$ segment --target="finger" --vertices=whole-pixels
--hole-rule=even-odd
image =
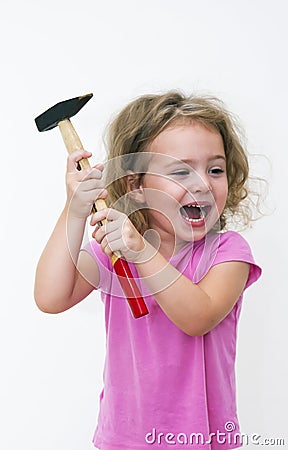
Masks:
[[[108,195],[108,191],[106,189],[98,190],[100,189],[96,189],[92,191],[91,191],[93,195],[94,201],[98,201],[96,200],[101,199],[105,200],[106,199]]]
[[[108,234],[112,236],[112,232],[113,234],[116,230],[117,231],[119,236],[120,236],[121,230],[121,222],[120,225],[118,221],[107,221],[104,226],[106,234]],[[120,229],[120,233],[119,231]]]
[[[109,241],[109,243],[119,239],[120,237],[121,239],[121,231],[119,231],[119,226],[116,225],[115,222],[106,222],[106,223],[102,225],[99,222],[95,224],[95,229],[92,234],[92,237],[96,239],[98,243],[101,243],[104,238]]]
[[[109,255],[113,254],[115,252],[121,252],[121,249],[123,249],[123,243],[122,239],[117,239],[112,242],[108,241],[106,241],[106,237],[105,237],[102,242],[101,244],[102,250],[104,247],[104,252]]]
[[[84,178],[86,179],[82,180],[81,186],[81,190],[83,191],[87,191],[96,190],[96,189],[100,191],[105,190],[104,182],[102,180],[98,180],[94,178]]]
[[[121,226],[121,223],[124,223],[125,220],[128,220],[128,217],[123,213],[119,211],[112,208],[103,208],[93,215],[92,216],[90,220],[90,223],[93,227],[97,222],[105,220],[105,219],[109,221],[116,221],[118,222],[118,226]]]
[[[101,244],[102,252],[104,253],[108,256],[112,256],[113,252],[109,246],[109,245],[102,246]]]
[[[121,220],[124,222],[124,220],[128,219],[127,215],[113,208],[108,208],[107,219],[108,220],[110,221]]]
[[[74,169],[73,172],[69,172],[69,168],[66,174],[67,179],[71,178],[72,180],[77,182],[81,182],[82,187],[84,187],[84,182],[85,184],[88,180],[92,180],[92,184],[90,184],[90,188],[105,188],[105,184],[104,180],[102,180],[100,171],[95,169],[91,170],[92,169],[84,169],[79,171]]]
[[[113,243],[109,242],[108,243],[107,236],[105,236],[103,240],[101,242],[101,248],[104,253],[110,256],[113,252],[113,247],[114,247]]]
[[[97,221],[96,223],[93,222],[92,224],[90,223],[92,226],[96,226],[98,228],[94,231],[100,230],[102,231],[99,231],[99,236],[101,235],[102,237],[107,234],[113,233],[113,232],[117,231],[119,235],[119,230],[121,230],[122,229],[121,224],[120,224],[116,221],[105,221],[104,225],[103,222],[103,218],[101,221]]]
[[[108,208],[103,208],[105,209],[100,210],[93,214],[92,215],[90,221],[90,225],[93,226],[97,224],[99,222],[105,220],[108,213]]]
[[[85,150],[77,150],[69,155],[67,159],[67,171],[69,172],[73,172],[78,171],[77,166],[77,164],[81,159],[86,158],[90,158],[92,155],[92,153]]]
[[[100,245],[102,238],[103,240],[103,237],[99,232],[102,227],[103,226],[99,223],[98,222],[95,226],[95,228],[92,234],[92,236]]]
[[[101,240],[101,237],[100,239],[98,234],[97,232],[95,236],[93,232],[93,235],[92,235],[97,242],[101,247],[102,251],[106,253],[105,250],[107,248],[109,248],[107,240],[108,239],[104,236]],[[112,252],[111,249],[110,251]]]
[[[97,209],[97,203],[98,204],[97,200],[100,200],[99,194],[99,190],[91,191],[84,192],[79,189],[75,191],[74,195],[79,198],[81,202],[87,205],[90,205],[92,210],[93,205],[95,205]],[[92,225],[94,225],[101,220],[96,220],[98,221]],[[91,213],[91,211],[90,210],[90,212],[89,217]],[[93,210],[94,212],[94,207]],[[104,220],[103,218],[102,221]]]
[[[94,165],[93,168],[95,168],[101,171],[102,173],[104,169],[104,165],[102,163],[98,163]]]
[[[83,172],[87,173],[85,177],[85,179],[95,179],[99,180],[102,179],[102,171],[100,169],[96,168],[93,168],[89,169],[84,169]],[[104,184],[104,181],[103,182]]]

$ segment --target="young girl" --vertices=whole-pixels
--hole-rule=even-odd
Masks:
[[[114,120],[109,130],[107,175],[104,181],[103,164],[89,170],[77,171],[77,162],[92,155],[86,151],[79,151],[69,156],[66,176],[67,202],[38,264],[35,286],[35,298],[38,306],[43,312],[57,313],[67,310],[85,298],[94,289],[100,289],[105,308],[107,352],[104,374],[104,388],[100,396],[100,413],[93,443],[100,450],[131,450],[157,448],[227,449],[242,446],[236,408],[235,377],[235,357],[237,328],[244,290],[259,278],[261,270],[255,263],[248,244],[241,235],[233,231],[224,231],[227,221],[237,217],[246,225],[252,217],[247,203],[248,162],[234,120],[219,100],[207,97],[186,97],[177,91],[160,95],[145,95],[131,102]],[[149,314],[136,320],[132,316],[109,258],[112,252],[119,252],[127,260],[147,305]],[[91,242],[82,249],[82,242],[86,221],[94,201],[101,197],[110,207],[91,215],[91,224],[95,229]]]

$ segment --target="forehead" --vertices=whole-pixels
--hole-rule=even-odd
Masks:
[[[223,142],[221,135],[215,128],[206,126],[196,121],[190,121],[187,123],[177,123],[167,127],[152,141],[148,148],[148,152],[157,154],[182,160],[193,160],[197,161],[210,160],[216,156],[221,156],[225,158],[225,154]]]

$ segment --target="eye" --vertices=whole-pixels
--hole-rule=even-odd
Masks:
[[[184,169],[175,171],[172,173],[170,174],[173,175],[184,176],[189,174],[189,171]]]
[[[209,174],[218,175],[224,173],[224,170],[218,167],[219,168],[213,168],[208,171]]]

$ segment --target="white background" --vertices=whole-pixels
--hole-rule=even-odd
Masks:
[[[59,315],[46,315],[37,310],[33,298],[34,273],[37,261],[65,201],[65,182],[66,152],[57,129],[39,134],[33,119],[46,109],[59,101],[91,92],[95,96],[75,118],[74,123],[87,149],[92,150],[94,162],[104,159],[102,136],[105,126],[113,115],[130,100],[141,94],[178,88],[186,92],[210,93],[219,96],[239,118],[246,131],[249,152],[266,156],[257,160],[256,173],[268,179],[270,184],[269,205],[274,212],[260,220],[245,236],[251,244],[256,260],[263,268],[263,277],[246,292],[240,325],[237,363],[238,407],[242,431],[248,434],[257,433],[267,438],[285,437],[288,444],[287,421],[287,237],[287,97],[287,9],[285,1],[241,0],[171,1],[93,0],[2,0],[0,5],[1,79],[1,254],[2,258],[0,331],[1,335],[0,434],[0,450],[90,450],[98,411],[98,398],[102,385],[102,368],[105,347],[103,309],[97,292],[71,310]]]

